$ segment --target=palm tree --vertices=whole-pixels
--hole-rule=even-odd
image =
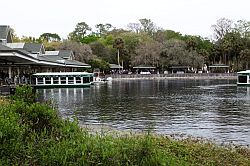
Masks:
[[[124,42],[122,38],[116,38],[113,44],[113,48],[116,48],[117,50],[117,59],[118,61],[117,60],[119,67],[120,65],[120,49],[121,51],[124,47]]]

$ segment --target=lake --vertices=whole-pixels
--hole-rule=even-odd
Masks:
[[[220,143],[233,143],[243,145],[250,145],[250,87],[236,87],[236,80],[198,80],[184,79],[172,80],[162,79],[156,80],[115,80],[109,83],[99,84],[94,85],[89,88],[49,89],[39,90],[42,97],[47,100],[51,99],[56,103],[61,114],[65,117],[71,118],[75,116],[79,119],[80,123],[86,125],[95,125],[106,126],[118,130],[145,131],[149,130],[159,134],[180,134],[186,136],[191,136],[208,139]]]

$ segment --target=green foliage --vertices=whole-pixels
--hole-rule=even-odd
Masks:
[[[36,99],[36,94],[31,86],[27,85],[24,85],[20,86],[16,86],[15,93],[13,96],[11,96],[12,99],[17,100],[21,100],[28,103],[33,103]]]
[[[110,29],[112,28],[112,25],[108,23],[106,24],[97,24],[96,27],[98,29],[97,32],[98,36],[100,36],[105,37]]]
[[[84,37],[79,39],[80,42],[83,43],[88,44],[96,41],[100,38],[99,37],[93,34],[89,35],[88,35]]]
[[[69,34],[69,39],[75,41],[79,42],[86,36],[89,31],[91,31],[91,27],[88,27],[90,26],[86,23],[84,22],[81,22],[77,23],[77,24],[74,30],[74,31]]]
[[[109,68],[109,63],[106,62],[106,61],[99,59],[93,59],[88,62],[91,66],[92,68],[93,69],[97,69],[98,68],[102,71],[107,71]]]
[[[61,40],[60,36],[58,34],[54,33],[42,33],[44,34],[40,35],[39,39],[43,41],[49,42],[53,42],[57,41],[57,42]]]

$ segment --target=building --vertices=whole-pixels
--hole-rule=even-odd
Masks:
[[[23,77],[28,81],[24,81],[28,83],[31,79],[31,75],[38,72],[46,72],[75,71],[78,69],[91,68],[88,64],[84,63],[74,60],[74,53],[70,50],[49,51],[45,51],[43,44],[39,43],[13,43],[11,29],[9,26],[0,26],[0,79],[1,83],[6,82],[6,78],[8,78],[8,82],[11,83],[21,82]]]

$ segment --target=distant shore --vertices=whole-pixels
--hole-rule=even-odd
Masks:
[[[112,79],[116,80],[129,79],[133,80],[140,79],[237,79],[237,73],[184,73],[182,74],[144,74],[146,75],[140,74],[120,74],[108,75],[105,77],[112,77]]]

